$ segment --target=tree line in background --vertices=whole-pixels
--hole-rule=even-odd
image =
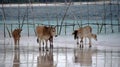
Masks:
[[[8,4],[8,3],[20,3],[21,4],[21,3],[30,3],[31,2],[31,3],[53,3],[53,2],[70,2],[71,1],[71,2],[91,2],[91,1],[101,1],[101,0],[0,0],[0,4],[4,3],[3,4]],[[103,1],[104,1],[104,0]],[[105,0],[106,1],[106,0]]]

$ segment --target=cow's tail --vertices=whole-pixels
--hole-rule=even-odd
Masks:
[[[90,26],[90,32],[92,32],[92,28]]]

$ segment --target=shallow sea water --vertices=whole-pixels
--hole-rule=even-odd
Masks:
[[[0,44],[0,67],[119,67],[120,65],[120,49],[119,47],[115,47],[99,46],[98,45],[91,47],[93,48],[88,48],[86,44],[84,48],[80,48],[76,46],[75,46],[72,48],[66,45],[70,44],[68,43],[61,43],[62,47],[61,46],[56,46],[52,49],[50,49],[47,51],[39,51],[39,50],[38,46],[30,45],[28,44],[30,43],[25,44],[21,43],[19,49],[17,49],[15,50],[13,45],[10,45],[14,43],[12,42],[6,43],[5,40],[5,44]],[[56,45],[57,45],[57,43],[53,44]],[[58,42],[59,44],[60,45],[60,42]]]

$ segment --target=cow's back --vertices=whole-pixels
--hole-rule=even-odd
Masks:
[[[43,34],[43,32],[44,26],[37,26],[36,29],[37,36],[42,36]]]
[[[43,31],[43,35],[47,35],[45,36],[52,34],[50,32],[51,28],[49,27],[44,26]]]
[[[82,28],[88,32],[92,33],[92,29],[91,26],[86,26]]]
[[[80,36],[80,37],[84,37],[89,36],[92,32],[92,28],[90,26],[87,26],[79,28],[78,32]]]
[[[12,33],[13,38],[17,38],[20,37],[20,32],[19,31],[15,29]]]
[[[48,39],[47,40],[49,39],[51,35],[50,34],[50,28],[45,26],[37,26],[36,29],[37,36],[41,38],[42,39],[46,39],[44,40]]]

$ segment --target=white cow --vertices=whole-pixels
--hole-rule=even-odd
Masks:
[[[89,40],[89,47],[91,47],[91,38],[95,39],[97,42],[97,35],[92,33],[92,28],[89,26],[84,26],[86,27],[82,27],[77,30],[75,30],[72,34],[74,35],[74,39],[77,39],[77,44],[79,44],[78,39],[80,38],[81,39],[80,42],[80,47],[84,48],[83,47],[83,38],[88,38]]]

